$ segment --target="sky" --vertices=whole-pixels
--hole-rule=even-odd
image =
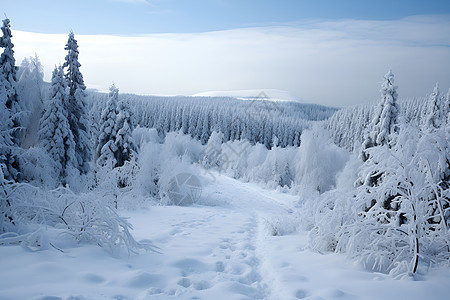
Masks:
[[[450,1],[383,0],[375,1],[345,0],[288,1],[250,0],[90,0],[67,1],[63,0],[20,0],[10,1],[0,0],[2,10],[11,21],[15,54],[19,65],[22,59],[37,53],[44,65],[45,79],[49,80],[54,65],[63,62],[65,55],[64,47],[69,30],[73,30],[79,45],[81,69],[88,87],[105,91],[113,81],[121,92],[166,95],[189,95],[212,90],[269,89],[287,90],[308,102],[336,106],[344,106],[378,100],[381,78],[390,68],[394,72],[401,97],[424,96],[431,92],[436,82],[440,82],[441,92],[446,93],[450,83]]]

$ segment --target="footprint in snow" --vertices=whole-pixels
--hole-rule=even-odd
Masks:
[[[211,287],[211,283],[210,282],[205,280],[202,280],[200,281],[195,284],[194,283],[194,288],[197,290],[205,290],[210,288]]]
[[[225,268],[225,266],[223,262],[222,261],[218,261],[217,263],[216,261],[216,272],[224,272]]]
[[[179,285],[185,288],[187,288],[191,286],[191,282],[190,279],[186,278],[184,278],[180,279],[177,283]]]
[[[303,299],[307,297],[308,295],[308,293],[304,290],[300,289],[296,291],[295,296],[298,299]]]

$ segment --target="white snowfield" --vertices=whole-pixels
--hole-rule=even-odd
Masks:
[[[149,209],[131,212],[122,210],[121,215],[128,216],[135,229],[133,233],[138,240],[151,239],[159,248],[159,253],[145,253],[128,257],[113,257],[99,247],[86,245],[75,248],[63,249],[64,253],[52,248],[34,252],[18,246],[0,247],[1,266],[0,273],[0,299],[35,299],[46,300],[69,299],[211,299],[215,300],[248,299],[440,299],[447,299],[450,294],[450,272],[446,270],[432,270],[420,281],[395,280],[385,275],[365,271],[338,254],[321,254],[306,249],[307,235],[295,228],[298,197],[272,190],[267,190],[250,183],[245,183],[214,173],[214,177],[199,171],[199,177],[203,187],[200,204],[188,207],[168,206],[156,206]]]

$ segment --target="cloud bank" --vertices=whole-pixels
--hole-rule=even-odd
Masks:
[[[388,69],[392,69],[396,76],[400,97],[422,96],[430,92],[438,80],[444,93],[450,84],[450,15],[436,16],[417,16],[391,21],[343,20],[337,21],[312,21],[270,27],[248,28],[214,32],[183,34],[159,34],[132,36],[77,35],[80,53],[81,69],[88,87],[106,90],[113,81],[124,92],[144,94],[188,95],[211,90],[271,89],[286,90],[312,103],[339,106],[345,106],[379,99],[379,83]],[[49,80],[54,65],[64,61],[67,36],[13,31],[17,63],[25,57],[38,54],[44,66],[45,78]]]

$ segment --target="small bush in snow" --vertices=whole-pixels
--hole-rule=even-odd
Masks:
[[[31,245],[37,248],[44,248],[53,242],[57,244],[57,240],[48,240],[47,230],[42,231],[43,226],[56,229],[59,235],[69,236],[76,243],[90,243],[99,245],[114,254],[119,254],[124,250],[130,253],[136,253],[141,249],[154,251],[155,247],[148,243],[140,243],[135,240],[130,233],[131,225],[123,218],[118,216],[115,210],[103,201],[89,194],[74,194],[70,189],[62,187],[48,192],[26,183],[10,183],[3,181],[0,192],[6,200],[1,202],[0,244],[18,244]]]

